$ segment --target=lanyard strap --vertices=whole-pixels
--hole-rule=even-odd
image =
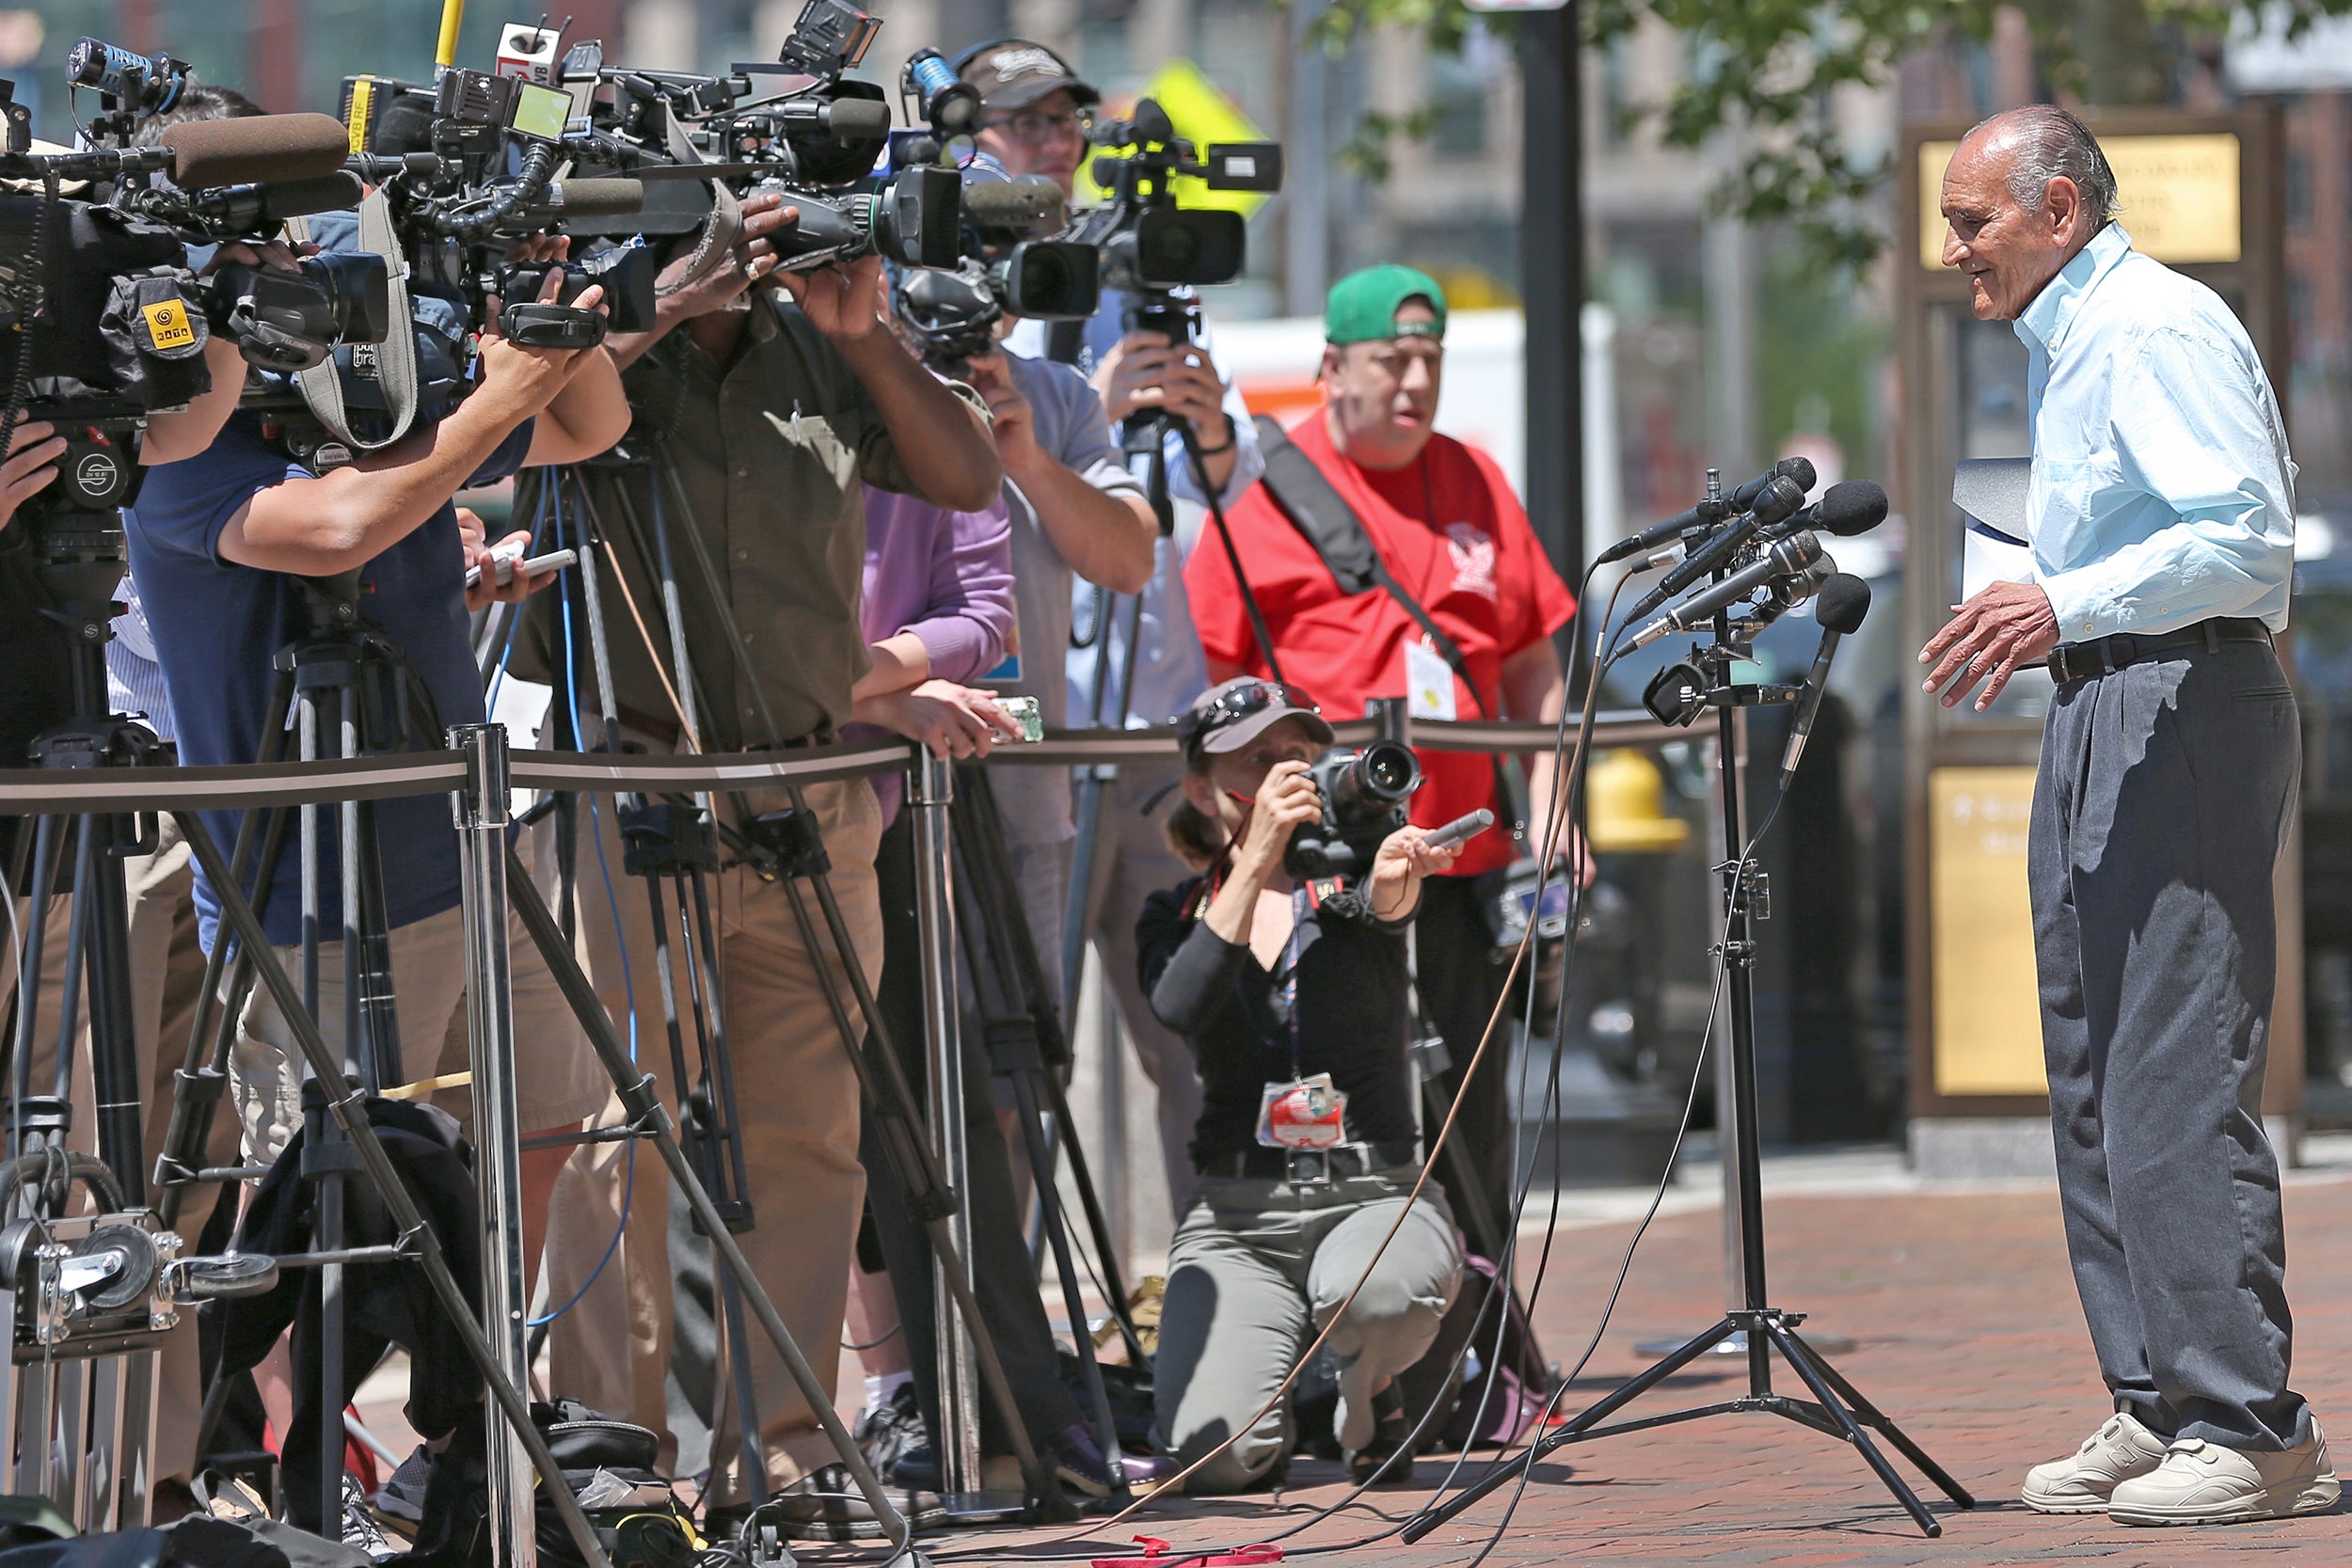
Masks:
[[[1297,1005],[1298,973],[1304,920],[1309,907],[1307,889],[1302,885],[1294,889],[1292,895],[1293,927],[1286,943],[1282,987],[1291,1060],[1291,1078],[1295,1083],[1303,1077],[1301,1035]]]

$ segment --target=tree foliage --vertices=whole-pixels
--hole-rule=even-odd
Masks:
[[[1831,114],[1832,95],[1842,87],[1877,87],[1888,82],[1904,55],[1961,40],[1987,42],[2008,0],[1581,0],[1580,21],[1585,48],[1610,48],[1653,18],[1683,39],[1686,70],[1664,100],[1629,106],[1629,119],[1652,126],[1667,146],[1696,150],[1737,129],[1739,151],[1709,197],[1715,212],[1794,228],[1820,260],[1851,268],[1868,262],[1884,242],[1868,202],[1892,171],[1888,154],[1858,158]],[[2238,21],[2266,14],[2298,36],[2321,16],[2352,11],[2352,0],[2033,0],[2015,8],[2029,32],[2041,85],[2062,98],[2096,105],[2165,103],[2177,91],[2183,68]],[[1478,16],[1461,0],[1323,0],[1309,36],[1335,55],[1374,26],[1398,26],[1417,31],[1432,53],[1458,53],[1474,25],[1509,31],[1509,14]],[[1342,157],[1375,178],[1387,170],[1387,148],[1395,137],[1425,135],[1435,117],[1424,109],[1381,110],[1365,116]]]

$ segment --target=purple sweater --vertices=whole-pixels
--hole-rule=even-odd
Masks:
[[[869,487],[866,487],[866,536],[861,616],[863,633],[869,644],[902,632],[914,632],[927,650],[931,677],[969,684],[1002,661],[1014,638],[1015,617],[1008,510],[1001,500],[984,512],[946,512],[920,499]],[[894,819],[903,796],[903,778],[896,772],[872,776],[886,824]],[[844,737],[869,737],[888,733],[878,725],[851,725]]]

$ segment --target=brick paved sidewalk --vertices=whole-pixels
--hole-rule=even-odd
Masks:
[[[2050,1519],[2022,1509],[2015,1493],[2026,1465],[2069,1450],[2107,1414],[2066,1264],[2054,1189],[1963,1194],[1921,1192],[1768,1199],[1774,1304],[1810,1314],[1809,1329],[1856,1340],[1838,1367],[1980,1499],[1973,1513],[1939,1505],[1943,1538],[1923,1539],[1849,1447],[1769,1417],[1729,1417],[1567,1449],[1545,1462],[1491,1563],[1510,1563],[1951,1565],[2079,1562],[2176,1568],[2220,1562],[2352,1563],[2352,1522],[2344,1515],[2189,1531],[2124,1528],[2098,1516]],[[2304,1174],[2288,1186],[2289,1288],[2297,1314],[2297,1385],[2343,1435],[2338,1465],[2352,1465],[2352,1177]],[[1614,1318],[1577,1390],[1580,1407],[1639,1369],[1636,1341],[1694,1333],[1719,1316],[1724,1297],[1720,1215],[1709,1209],[1661,1216],[1645,1241]],[[1299,1465],[1280,1497],[1169,1501],[1095,1539],[1106,1555],[1141,1531],[1199,1551],[1266,1539],[1343,1495],[1333,1465]],[[1535,1313],[1548,1355],[1569,1364],[1581,1350],[1632,1226],[1615,1221],[1561,1231],[1554,1243],[1554,1277]],[[1392,1540],[1308,1560],[1426,1568],[1469,1563],[1502,1513],[1493,1500],[1413,1548]],[[957,1556],[976,1546],[1001,1561],[1067,1560],[1079,1547],[1044,1545],[1046,1532],[927,1538],[926,1548]],[[1743,1363],[1689,1371],[1633,1408],[1635,1414],[1730,1397],[1744,1386]],[[1382,1519],[1361,1509],[1307,1530],[1285,1544],[1329,1546],[1378,1531]],[[1382,1509],[1401,1518],[1410,1494],[1383,1494]],[[1424,1458],[1420,1475],[1434,1483],[1440,1467]]]

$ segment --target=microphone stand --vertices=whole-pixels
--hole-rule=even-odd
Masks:
[[[1721,864],[1724,939],[1719,952],[1725,968],[1729,1015],[1730,1147],[1725,1164],[1735,1162],[1740,1300],[1717,1322],[1541,1439],[1517,1459],[1492,1467],[1478,1482],[1413,1520],[1401,1532],[1406,1543],[1418,1542],[1555,1450],[1566,1445],[1725,1414],[1765,1413],[1851,1443],[1925,1536],[1939,1536],[1942,1528],[1864,1430],[1876,1431],[1960,1508],[1974,1508],[1974,1498],[1796,1332],[1804,1315],[1770,1305],[1760,1184],[1753,970],[1756,949],[1752,924],[1769,915],[1769,892],[1743,834],[1736,740],[1738,708],[1794,701],[1795,688],[1737,685],[1731,675],[1740,650],[1727,609],[1715,616],[1713,645],[1694,652],[1692,662],[1706,676],[1705,705],[1716,710],[1724,843],[1740,850]],[[1748,1368],[1749,1389],[1741,1396],[1662,1414],[1601,1424],[1632,1401],[1734,1338],[1742,1338]],[[1772,1351],[1776,1350],[1814,1397],[1798,1400],[1773,1390]]]

